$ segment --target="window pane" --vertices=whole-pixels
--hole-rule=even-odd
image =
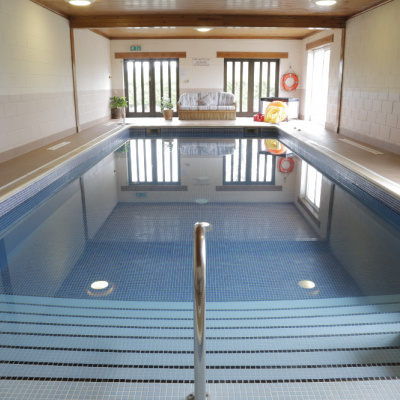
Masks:
[[[276,88],[275,84],[276,80],[276,69],[277,63],[275,62],[270,62],[270,78],[269,76],[270,82],[270,87],[269,96],[274,97],[272,96],[276,96]]]
[[[267,97],[269,96],[268,87],[268,73],[269,63],[267,62],[263,62],[262,65],[262,97]],[[262,112],[266,111],[264,110],[260,111]]]
[[[133,87],[133,62],[130,61],[126,63],[127,72],[128,86],[128,94],[129,112],[134,112],[134,106]]]
[[[146,112],[150,112],[150,63],[148,62],[143,62],[143,72],[144,94],[144,111]]]
[[[234,92],[236,97],[237,105],[238,110],[241,111],[242,109],[241,103],[242,104],[241,99],[242,101],[240,94],[240,87],[241,67],[241,62],[235,62],[235,75],[234,80],[235,78],[234,85]]]
[[[154,64],[155,93],[156,111],[157,112],[161,112],[161,108],[160,104],[161,102],[161,65],[160,61],[155,61]]]
[[[167,61],[163,61],[162,64],[163,84],[163,97],[166,98],[170,98],[169,89],[169,62]]]
[[[261,112],[261,110],[259,110],[259,106],[260,100],[259,102],[260,94],[260,62],[254,62],[254,79],[253,100],[253,112]]]
[[[174,105],[174,109],[176,112],[176,105],[178,101],[177,86],[177,82],[176,84],[177,78],[177,62],[175,61],[171,61],[170,63],[171,83],[171,100]]]
[[[135,62],[135,70],[136,90],[136,98],[137,112],[143,112],[142,92],[142,88],[141,84],[142,80],[142,68],[141,70],[142,63],[140,62]]]
[[[233,93],[233,63],[230,61],[229,60],[226,64],[226,80],[227,78],[226,85],[226,91],[230,93]]]
[[[248,89],[249,91],[248,82],[249,66],[249,62],[243,62],[242,69],[243,67],[242,76],[242,110],[243,112],[247,112],[248,108]]]

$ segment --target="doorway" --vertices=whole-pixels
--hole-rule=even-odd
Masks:
[[[330,47],[328,46],[313,50],[309,53],[308,64],[308,77],[309,87],[308,87],[310,95],[309,100],[309,119],[312,121],[325,126],[326,121],[328,100],[329,78],[330,51]]]

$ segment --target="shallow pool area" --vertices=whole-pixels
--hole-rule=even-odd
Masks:
[[[3,202],[0,207],[0,249],[1,377],[0,389],[11,398],[45,398],[58,389],[64,398],[183,398],[193,391],[193,225],[199,221],[211,224],[207,232],[207,384],[212,397],[225,398],[234,396],[315,399],[322,391],[326,399],[352,399],[355,392],[369,399],[395,399],[400,393],[400,290],[400,200],[334,160],[315,146],[307,145],[277,129],[170,129],[148,129],[131,128],[80,155]]]

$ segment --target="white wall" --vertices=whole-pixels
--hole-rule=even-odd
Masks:
[[[396,153],[400,154],[400,45],[398,39],[400,35],[400,0],[394,1],[348,21],[346,36],[342,115],[340,133]]]
[[[75,126],[69,24],[67,20],[27,0],[0,0],[0,162],[12,158],[71,133],[75,132]]]
[[[194,91],[199,89],[203,91],[212,90],[222,90],[224,86],[224,58],[217,58],[217,51],[256,52],[289,52],[289,58],[280,60],[280,75],[286,72],[290,66],[301,76],[302,58],[302,40],[261,40],[257,39],[237,40],[220,39],[216,40],[203,39],[197,40],[182,40],[176,39],[167,41],[163,40],[146,39],[134,42],[140,44],[143,52],[186,52],[186,58],[179,60],[180,75],[179,86],[181,92]],[[115,52],[129,52],[133,41],[121,40],[111,41],[113,95],[123,95],[123,61],[114,57]],[[209,59],[210,66],[193,66],[193,58],[205,58]],[[296,93],[286,93],[281,87],[279,95],[289,97],[297,97]],[[300,80],[300,88],[302,84]]]
[[[76,76],[78,95],[79,122],[81,129],[83,129],[100,122],[105,119],[110,119],[109,99],[111,96],[111,69],[110,40],[105,38],[85,29],[74,29],[74,40],[76,67]]]

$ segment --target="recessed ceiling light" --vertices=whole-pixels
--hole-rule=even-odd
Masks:
[[[305,289],[312,289],[316,286],[314,282],[307,280],[301,280],[303,281],[299,281],[298,284],[301,287]]]
[[[214,28],[206,27],[198,27],[200,28],[195,28],[197,31],[202,32],[207,32],[213,29]]]
[[[337,3],[337,1],[335,0],[320,0],[316,1],[316,4],[320,6],[331,6]]]
[[[99,290],[107,288],[109,284],[107,281],[96,281],[92,283],[91,286],[92,289]]]
[[[95,0],[64,0],[68,3],[72,5],[79,6],[87,6],[93,3],[94,3]]]

